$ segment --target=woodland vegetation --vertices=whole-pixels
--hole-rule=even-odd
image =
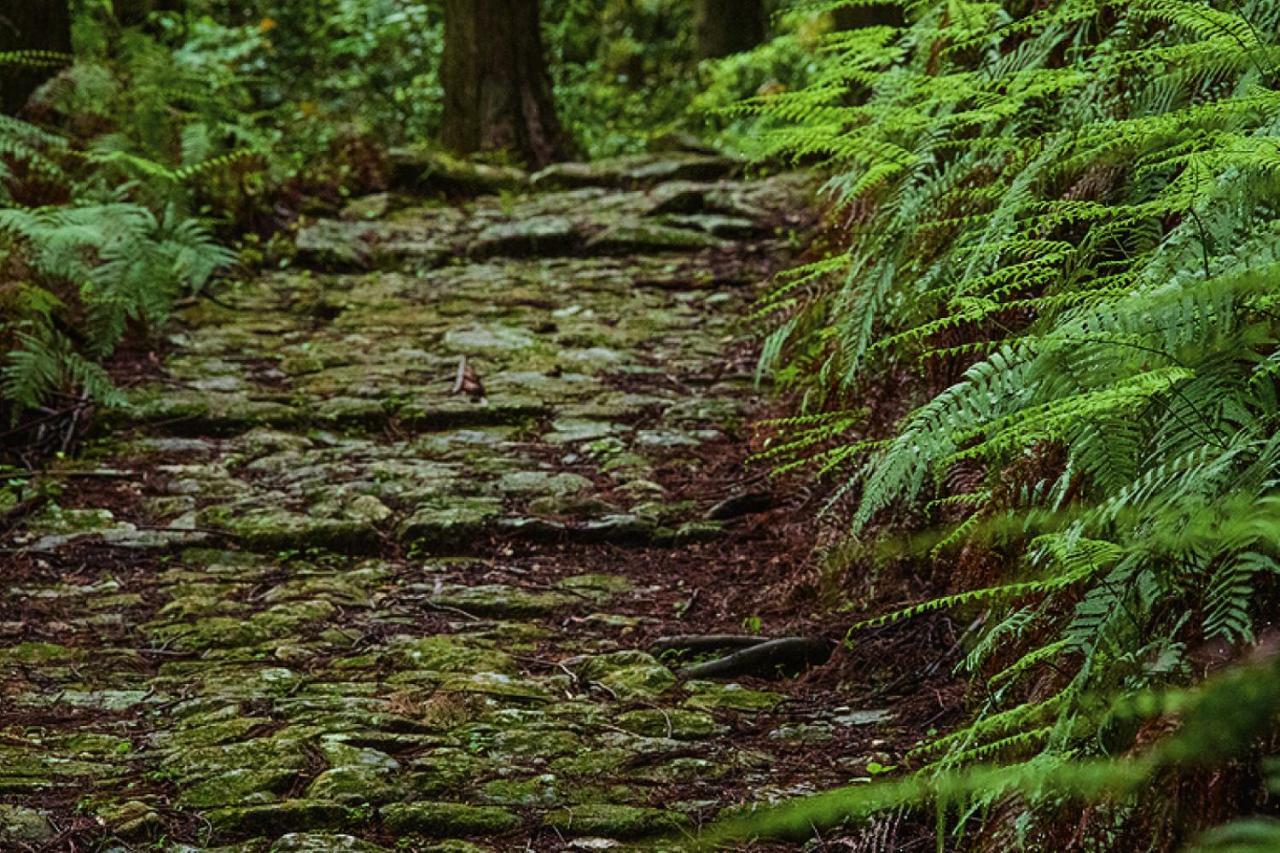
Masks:
[[[1280,4],[1271,0],[923,0],[895,3],[854,0],[169,0],[13,0],[0,11],[0,477],[0,519],[33,498],[42,468],[69,454],[119,401],[120,359],[162,336],[172,310],[249,271],[287,267],[297,221],[387,188],[394,149],[414,147],[444,161],[529,168],[679,145],[731,152],[762,174],[799,170],[818,177],[821,224],[796,264],[763,288],[749,323],[759,349],[758,379],[774,393],[777,417],[757,423],[753,466],[823,495],[812,515],[815,608],[850,649],[887,630],[906,636],[942,612],[958,626],[953,657],[939,664],[923,648],[913,667],[953,667],[964,685],[945,724],[918,733],[914,749],[851,786],[723,817],[685,845],[744,849],[750,838],[808,839],[892,820],[917,822],[943,850],[1280,850],[1276,724],[1280,705],[1280,422]]]

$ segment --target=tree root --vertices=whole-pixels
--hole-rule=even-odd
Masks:
[[[684,668],[679,673],[682,678],[726,678],[748,675],[763,677],[773,677],[781,673],[796,674],[808,666],[824,664],[829,658],[835,644],[823,637],[788,637],[760,642],[718,659]]]
[[[650,652],[656,656],[671,652],[698,654],[730,649],[741,649],[765,643],[769,638],[752,635],[725,634],[709,634],[705,635],[681,635],[660,637],[650,645]]]

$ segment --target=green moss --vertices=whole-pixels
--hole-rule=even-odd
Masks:
[[[588,835],[624,839],[630,839],[672,830],[685,824],[686,820],[682,815],[658,809],[634,806],[606,804],[587,804],[564,809],[550,814],[545,818],[548,825],[566,834],[581,836]]]
[[[725,731],[724,727],[719,725],[707,714],[676,708],[668,709],[645,709],[628,712],[617,718],[617,724],[622,728],[633,733],[650,737],[663,737],[681,739],[696,739],[709,737]]]
[[[207,812],[205,816],[215,829],[246,834],[277,833],[341,827],[356,821],[347,808],[337,803],[311,800],[288,800],[277,803],[218,809]]]
[[[387,801],[396,797],[397,793],[395,788],[383,775],[365,768],[344,766],[330,769],[319,774],[307,790],[307,796],[314,799],[332,801],[352,806],[356,806],[365,803],[378,803]]]
[[[78,649],[47,642],[24,642],[0,650],[0,666],[28,665],[33,666],[72,662],[83,658],[83,652]]]
[[[53,827],[45,816],[35,810],[16,805],[0,804],[0,844],[13,849],[20,849],[41,844],[54,837],[56,833]]]
[[[250,767],[233,769],[198,783],[182,791],[177,799],[180,805],[201,808],[263,804],[277,801],[280,795],[286,792],[296,775],[296,771],[289,769],[262,767]]]
[[[584,750],[555,760],[548,766],[552,771],[562,775],[587,777],[591,778],[614,773],[626,765],[636,755],[632,751],[620,748],[599,748]]]
[[[519,780],[507,779],[499,779],[486,783],[482,788],[483,796],[491,802],[500,805],[525,808],[534,807],[549,807],[561,805],[563,798],[559,791],[558,781],[554,775],[547,774],[528,779]]]
[[[581,599],[570,594],[551,591],[528,590],[512,586],[493,584],[473,586],[446,584],[431,598],[433,603],[463,610],[474,615],[501,618],[545,616],[579,603]]]
[[[382,809],[383,825],[390,831],[398,833],[412,833],[441,838],[452,836],[489,835],[506,832],[518,825],[519,821],[515,815],[506,809],[494,806],[473,806],[456,803],[436,802],[419,802],[387,806]]]
[[[781,694],[772,692],[751,690],[736,684],[724,684],[702,681],[691,681],[686,683],[685,687],[692,695],[683,703],[688,707],[705,710],[733,710],[746,712],[771,710],[787,698]]]

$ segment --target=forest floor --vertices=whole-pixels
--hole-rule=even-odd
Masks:
[[[796,174],[743,181],[719,158],[676,155],[552,169],[532,192],[509,192],[446,204],[393,193],[356,201],[339,217],[306,225],[292,266],[231,284],[183,311],[162,356],[139,354],[116,365],[130,404],[102,416],[102,437],[45,477],[47,501],[0,521],[6,584],[0,595],[0,849],[76,849],[379,850],[602,850],[665,831],[674,850],[721,810],[846,784],[896,762],[921,730],[945,716],[957,697],[911,690],[921,675],[870,646],[794,677],[763,671],[724,681],[684,677],[685,660],[650,653],[659,636],[719,633],[840,636],[813,593],[814,495],[748,468],[752,422],[766,412],[743,333],[753,298],[805,243],[813,185]]]

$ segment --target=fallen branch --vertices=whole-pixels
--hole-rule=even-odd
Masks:
[[[684,668],[679,674],[684,678],[727,678],[745,675],[772,677],[780,671],[797,672],[810,665],[820,665],[829,659],[834,644],[823,637],[789,637],[762,642],[712,661]]]

